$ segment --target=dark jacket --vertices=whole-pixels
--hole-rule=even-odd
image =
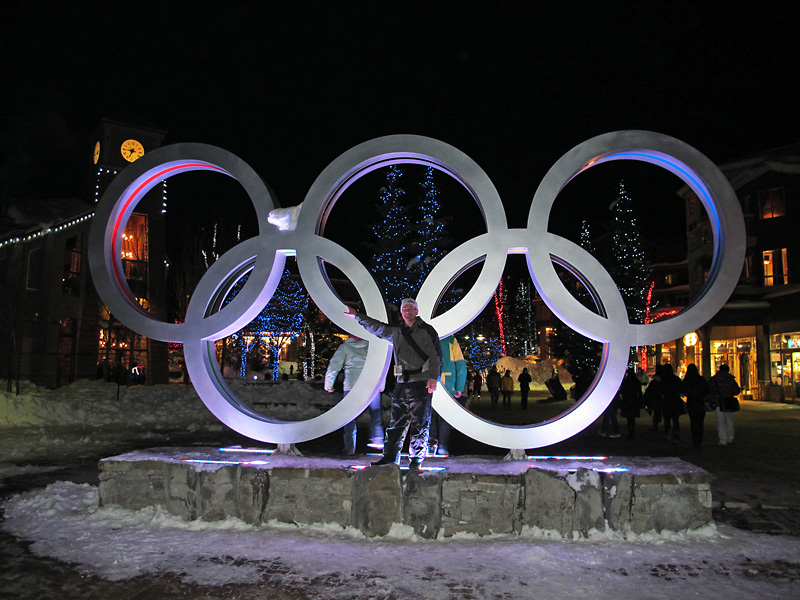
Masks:
[[[430,379],[439,380],[442,370],[442,352],[438,335],[433,327],[417,317],[411,327],[407,327],[404,322],[391,325],[379,321],[361,313],[357,313],[355,319],[369,332],[392,343],[395,364],[402,366],[404,373],[408,372],[407,382],[424,381]],[[403,334],[404,329],[408,331],[411,337],[427,357],[427,360],[420,356],[416,351],[406,340]]]
[[[708,394],[709,388],[705,378],[698,374],[693,377],[686,375],[681,383],[681,394],[686,397],[687,410],[691,411],[705,411],[705,399]]]
[[[523,371],[518,377],[518,381],[520,385],[520,390],[529,390],[532,379],[529,373]]]
[[[640,415],[640,409],[642,398],[642,386],[637,377],[630,377],[626,376],[621,384],[619,396],[619,404],[621,416],[627,418],[638,418]]]
[[[501,376],[498,371],[494,370],[490,370],[486,378],[486,385],[488,390],[499,390],[501,383]]]
[[[663,400],[662,408],[666,414],[674,415],[675,414],[680,415],[685,413],[685,408],[681,396],[681,381],[679,377],[672,373],[662,375],[661,382],[661,388]]]
[[[741,389],[733,375],[728,372],[718,371],[709,381],[709,392],[712,397],[721,399],[733,397],[737,396],[741,393]]]
[[[645,391],[643,397],[643,404],[650,410],[661,410],[663,407],[663,399],[661,377],[658,373],[652,377],[652,378]]]

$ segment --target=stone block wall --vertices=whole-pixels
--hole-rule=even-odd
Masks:
[[[385,536],[395,524],[406,525],[423,539],[447,538],[460,534],[521,534],[526,528],[554,532],[567,538],[587,536],[593,531],[643,532],[694,529],[711,522],[710,474],[676,459],[654,459],[611,472],[579,465],[533,465],[529,461],[471,463],[469,459],[447,460],[445,472],[404,473],[394,465],[356,469],[342,461],[275,456],[266,464],[230,461],[237,464],[189,463],[180,451],[170,450],[133,453],[100,461],[100,504],[114,504],[135,510],[157,504],[183,519],[221,520],[232,516],[257,525],[270,521],[303,524],[335,523],[344,528],[356,528],[368,537]],[[652,462],[664,462],[661,468],[654,468]],[[213,449],[202,455],[211,457]]]

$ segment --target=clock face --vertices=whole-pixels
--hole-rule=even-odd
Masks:
[[[100,143],[98,140],[95,144],[93,154],[93,164],[97,164],[99,160],[100,150]]]
[[[121,144],[121,153],[124,159],[129,162],[134,162],[144,154],[144,148],[141,143],[136,140],[128,139]]]

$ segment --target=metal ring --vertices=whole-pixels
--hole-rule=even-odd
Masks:
[[[321,236],[328,214],[347,187],[364,175],[387,164],[410,163],[429,165],[455,178],[465,187],[484,215],[488,232],[460,245],[443,258],[424,281],[418,297],[420,312],[444,337],[466,326],[485,308],[497,286],[509,253],[525,253],[533,282],[548,307],[571,328],[604,344],[599,373],[585,395],[570,410],[547,422],[526,426],[505,426],[483,420],[462,408],[440,385],[433,397],[433,408],[453,426],[477,440],[497,447],[534,448],[557,443],[581,431],[599,417],[615,394],[626,370],[629,347],[672,340],[703,324],[720,309],[736,285],[744,254],[744,221],[734,192],[717,167],[695,149],[673,138],[652,132],[622,131],[592,138],[569,151],[551,168],[534,194],[527,229],[508,229],[500,198],[491,180],[471,158],[451,146],[427,137],[406,135],[378,138],[356,146],[332,162],[313,183],[301,208],[295,232],[279,232],[264,224],[273,201],[265,185],[243,161],[219,148],[193,144],[171,145],[142,158],[113,182],[101,200],[90,236],[90,264],[102,298],[120,320],[136,331],[157,339],[184,342],[188,370],[203,402],[225,424],[251,438],[276,443],[300,442],[330,433],[357,417],[382,386],[389,360],[389,346],[343,315],[344,305],[327,282],[321,260],[335,265],[350,279],[363,298],[367,313],[378,319],[387,318],[382,297],[369,272],[351,253]],[[711,273],[699,297],[678,316],[652,325],[629,324],[622,296],[608,273],[592,256],[574,244],[545,230],[555,197],[573,177],[589,167],[613,160],[644,160],[673,172],[697,193],[711,217],[715,246]],[[255,317],[270,299],[279,281],[286,255],[296,254],[300,274],[313,301],[340,328],[370,341],[366,365],[354,388],[336,407],[313,419],[297,422],[273,421],[246,408],[231,392],[218,371],[212,342],[238,330]],[[221,257],[203,277],[190,302],[185,325],[158,323],[140,309],[120,274],[119,239],[132,209],[145,192],[165,177],[190,169],[217,170],[240,180],[256,207],[261,234],[235,247]],[[443,314],[432,317],[438,297],[466,268],[482,260],[483,266],[475,284],[456,305]],[[601,309],[599,315],[585,308],[566,289],[556,273],[554,263],[564,265],[589,286]],[[253,270],[243,290],[223,310],[215,311],[220,296],[245,270]]]

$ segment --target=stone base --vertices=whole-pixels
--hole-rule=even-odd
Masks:
[[[302,524],[336,523],[344,528],[356,528],[369,537],[386,535],[395,523],[411,527],[420,538],[447,538],[461,533],[481,535],[520,533],[526,528],[536,528],[570,538],[587,536],[592,530],[640,533],[695,529],[712,522],[711,474],[677,458],[539,459],[507,462],[488,457],[463,457],[425,460],[425,467],[445,467],[443,471],[410,472],[394,466],[369,467],[370,456],[345,459],[237,452],[225,452],[212,448],[190,449],[167,448],[138,451],[100,461],[100,504],[136,509],[156,504],[187,520],[202,519],[208,521],[236,517],[253,524],[275,521]]]

